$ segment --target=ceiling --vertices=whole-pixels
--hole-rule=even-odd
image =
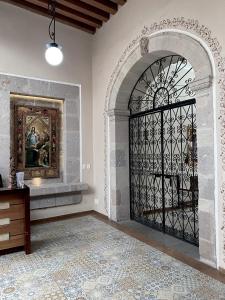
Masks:
[[[89,33],[94,34],[98,28],[102,27],[103,23],[108,21],[111,15],[116,14],[119,8],[126,3],[127,0],[58,0],[56,6],[56,19],[57,21],[79,29]],[[48,6],[48,0],[3,0],[3,1],[25,9],[36,13],[42,15],[49,17]]]

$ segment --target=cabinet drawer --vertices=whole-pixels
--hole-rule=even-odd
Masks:
[[[7,248],[12,248],[22,246],[24,245],[25,238],[24,240],[24,235],[14,235],[16,236],[11,236],[10,235],[9,240],[5,241],[0,241],[0,250],[9,249]]]
[[[3,203],[7,202],[11,205],[22,204],[24,203],[24,196],[22,195],[12,195],[14,194],[10,195],[11,194],[7,195],[1,196],[0,202],[0,206],[3,201]]]
[[[4,225],[0,225],[0,235],[5,233],[9,233],[11,237],[12,236],[14,235],[23,234],[24,232],[25,224],[24,219],[19,220],[9,221],[9,224]],[[1,222],[1,218],[0,220]]]
[[[21,205],[13,205],[8,208],[4,209],[0,209],[0,219],[5,218],[9,218],[10,220],[23,219],[24,219],[25,215],[25,208],[24,204],[19,204]]]

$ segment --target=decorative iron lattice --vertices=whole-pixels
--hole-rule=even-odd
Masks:
[[[195,99],[187,100],[187,96],[193,95],[188,86],[182,89],[183,96],[169,97],[165,98],[163,93],[157,91],[163,91],[164,87],[162,83],[159,89],[154,86],[156,95],[152,94],[148,101],[142,95],[143,104],[139,98],[138,106],[132,104],[134,98],[131,98],[130,105],[131,113],[136,112],[136,114],[130,116],[130,186],[131,208],[131,218],[146,225],[198,245],[198,185],[197,162],[196,114]],[[163,62],[156,64],[159,72],[164,74],[160,65],[167,60],[171,61],[176,58],[176,70],[179,70],[179,62],[181,58],[177,56],[172,56],[160,60]],[[138,82],[142,81],[147,76],[143,73]],[[168,87],[168,76],[160,77],[166,79],[164,82]],[[170,80],[174,80],[178,81],[180,77],[175,75]],[[150,67],[145,71],[149,72]],[[171,68],[171,62],[168,67]],[[185,62],[186,66],[189,64]]]
[[[129,103],[129,108],[132,114],[158,108],[163,106],[168,105],[189,99],[194,97],[194,93],[189,89],[189,84],[194,78],[194,71],[192,67],[186,59],[181,56],[177,55],[170,55],[162,58],[156,61],[147,68],[143,73],[137,82],[132,91]]]

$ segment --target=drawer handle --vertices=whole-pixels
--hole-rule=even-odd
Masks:
[[[5,234],[0,234],[0,242],[4,241],[8,241],[10,236],[9,237],[9,233],[3,233]]]
[[[10,207],[10,203],[8,202],[0,202],[0,210],[9,209]]]
[[[10,223],[10,218],[3,218],[1,219],[0,220],[0,226],[3,225],[9,225]]]

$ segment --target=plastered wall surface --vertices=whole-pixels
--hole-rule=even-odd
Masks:
[[[167,19],[172,20],[179,17],[196,20],[201,24],[207,26],[211,32],[218,40],[222,47],[221,54],[225,57],[225,45],[224,22],[225,0],[212,1],[200,0],[196,1],[174,0],[128,0],[126,4],[96,33],[94,37],[72,28],[57,23],[57,41],[63,45],[65,59],[62,65],[56,69],[47,65],[44,59],[44,45],[49,41],[48,32],[49,20],[45,18],[4,3],[0,3],[0,73],[7,73],[30,77],[35,77],[48,80],[68,82],[81,85],[81,111],[82,149],[81,154],[84,165],[90,164],[90,169],[84,168],[82,181],[88,183],[91,191],[83,197],[83,201],[78,205],[48,210],[43,210],[39,213],[35,212],[34,218],[45,217],[51,215],[86,210],[93,208],[102,213],[107,214],[104,199],[104,187],[105,165],[104,158],[105,130],[104,117],[107,89],[110,84],[111,76],[124,51],[141,32],[145,26],[149,26]]]
[[[93,42],[93,57],[92,61],[93,87],[93,122],[94,162],[94,174],[95,198],[96,210],[106,214],[108,213],[106,207],[108,203],[105,203],[105,191],[102,179],[106,175],[105,171],[104,152],[104,145],[108,137],[106,136],[107,123],[104,123],[104,111],[106,110],[107,94],[109,94],[109,88],[113,79],[113,74],[116,67],[123,64],[128,56],[129,50],[143,31],[144,27],[150,28],[153,24],[158,24],[164,20],[167,25],[172,20],[183,17],[186,20],[193,20],[202,25],[202,32],[196,35],[200,36],[202,40],[207,40],[207,36],[212,36],[218,40],[215,44],[215,49],[218,49],[222,58],[225,54],[225,37],[223,31],[223,17],[222,13],[225,9],[225,1],[216,1],[213,3],[209,1],[164,1],[152,1],[144,0],[140,1],[130,0],[109,23],[108,23],[97,33]],[[216,220],[215,226],[218,228],[214,235],[217,236],[217,264],[224,267],[223,252],[223,246],[224,234],[220,229],[223,223],[222,218],[222,196],[218,197],[220,191],[217,184],[214,194],[220,201],[217,205]],[[221,105],[221,96],[213,94],[212,98],[216,103],[212,104],[216,107],[214,120],[216,128],[221,111],[217,108]],[[217,127],[216,135],[217,141],[222,140],[220,132]],[[217,142],[216,145],[218,147],[216,155],[220,156],[221,150],[221,145]],[[213,81],[218,83],[218,74],[216,71]],[[180,26],[180,30],[184,32],[189,30],[187,28]],[[223,172],[221,169],[219,176],[223,179]],[[167,29],[165,25],[161,27],[162,31]],[[218,159],[216,167],[221,165]],[[191,34],[195,35],[194,29]],[[151,43],[149,47],[151,52]]]
[[[176,17],[183,17],[192,19],[196,19],[202,24],[210,28],[223,47],[223,53],[225,53],[225,36],[223,33],[223,12],[225,9],[225,2],[221,0],[217,0],[214,2],[201,0],[197,1],[191,0],[190,1],[178,0],[167,1],[162,0],[158,1],[154,0],[130,0],[120,10],[102,29],[97,32],[93,41],[93,57],[92,61],[93,87],[93,121],[94,161],[94,182],[96,193],[94,198],[98,199],[96,209],[103,213],[106,213],[104,207],[104,188],[102,182],[102,176],[104,176],[104,162],[102,158],[104,154],[104,125],[103,127],[104,120],[103,113],[104,113],[107,88],[110,83],[110,77],[113,72],[115,67],[127,46],[140,34],[144,26],[149,26],[155,22],[159,22],[165,19],[172,19]]]
[[[46,209],[39,211],[32,212],[32,218],[39,218],[86,210],[93,209],[93,177],[92,124],[92,93],[91,54],[92,36],[70,27],[57,23],[56,26],[56,39],[59,44],[63,45],[64,59],[63,63],[58,67],[53,67],[47,64],[44,57],[45,45],[49,40],[48,31],[49,19],[24,10],[5,3],[0,3],[0,73],[12,74],[30,78],[38,78],[43,80],[70,83],[81,86],[81,135],[83,136],[81,144],[81,159],[83,165],[90,164],[90,169],[82,169],[82,182],[88,183],[89,191],[84,194],[80,204],[66,206],[57,208]]]

